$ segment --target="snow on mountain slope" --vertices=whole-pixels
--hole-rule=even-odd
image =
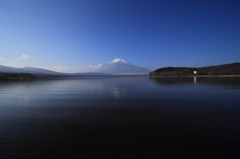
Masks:
[[[114,60],[108,63],[109,64],[120,64],[121,63],[133,65],[129,63],[122,59],[115,58]]]
[[[108,63],[103,65],[96,70],[95,71],[103,73],[109,73],[113,74],[118,73],[147,73],[152,72],[148,69],[143,67],[139,67],[125,61],[126,60],[116,58],[112,61]]]

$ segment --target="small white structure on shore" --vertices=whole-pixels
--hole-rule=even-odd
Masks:
[[[193,71],[193,75],[194,73],[196,76],[197,72],[198,71]]]

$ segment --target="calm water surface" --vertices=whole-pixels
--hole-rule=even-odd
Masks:
[[[239,144],[240,140],[240,78],[158,78],[136,77],[124,77],[120,78],[94,78],[22,81],[0,82],[0,158],[184,158],[205,158],[223,158],[236,159],[240,158]]]

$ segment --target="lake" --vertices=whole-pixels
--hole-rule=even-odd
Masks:
[[[188,158],[201,159],[213,158],[224,159],[240,159],[239,147],[240,139],[240,77],[234,77],[163,77],[159,78],[137,77],[110,77],[106,78],[78,78],[47,80],[19,81],[0,81],[0,158],[107,158],[173,158],[184,159]]]

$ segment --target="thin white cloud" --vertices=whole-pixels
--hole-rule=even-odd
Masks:
[[[62,66],[54,66],[50,67],[45,67],[42,69],[46,69],[58,72],[67,73],[71,73],[82,72],[82,68],[78,67],[74,67]]]
[[[0,60],[3,60],[5,58],[0,57]]]
[[[60,66],[55,66],[44,68],[45,69],[51,70],[59,72],[70,73],[80,73],[89,72],[93,72],[99,68],[102,67],[102,64],[98,64],[100,65],[91,65],[84,67],[76,67]]]
[[[103,66],[103,64],[99,64],[99,65],[94,66],[94,68],[99,68]]]
[[[23,59],[19,57],[15,59],[20,60]]]
[[[34,58],[27,55],[22,54],[22,57],[25,59],[34,59]]]
[[[90,65],[89,66],[90,68],[94,68],[95,69],[99,68],[103,66],[103,64],[98,64],[100,65],[94,65],[96,66]]]

